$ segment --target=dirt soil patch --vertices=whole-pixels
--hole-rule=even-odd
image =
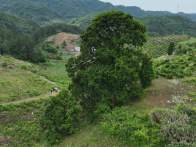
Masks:
[[[80,37],[79,35],[67,33],[62,32],[60,33],[59,33],[48,38],[47,41],[49,42],[53,42],[55,46],[59,46],[64,48],[67,51],[73,52],[77,52],[79,49],[77,48],[79,48],[76,42],[79,41]]]
[[[151,87],[150,87],[146,90],[146,94],[145,97],[142,102],[146,105],[150,107],[165,107],[169,105],[169,102],[173,96],[183,96],[188,94],[192,89],[192,87],[182,83],[180,80],[172,80],[161,78],[153,81]]]

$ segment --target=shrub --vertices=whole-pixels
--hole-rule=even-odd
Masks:
[[[172,55],[175,50],[175,43],[173,42],[172,41],[169,45],[168,49],[167,53],[168,51],[168,55]]]
[[[150,121],[150,120],[147,115],[143,115],[134,113],[131,113],[128,109],[124,107],[125,108],[117,108],[115,109],[110,113],[104,116],[103,122],[101,124],[103,131],[108,134],[117,138],[123,143],[132,146],[140,147],[141,146],[152,146],[156,147],[158,146],[162,146],[162,140],[159,136],[159,128],[155,125],[153,126]]]
[[[45,134],[46,138],[50,144],[58,143],[64,136],[72,134],[75,130],[77,128],[80,108],[76,101],[74,100],[68,91],[62,91],[58,96],[54,97],[51,98],[45,105],[45,109],[40,121],[43,131]]]
[[[166,143],[170,146],[193,146],[196,142],[195,140],[196,134],[194,125],[192,125],[191,121],[194,121],[186,114],[188,113],[182,113],[175,110],[169,109],[157,109],[159,110],[155,110],[151,115],[152,121],[156,124],[160,125],[160,132],[161,136],[165,139]]]
[[[8,67],[8,63],[7,62],[3,62],[1,65],[2,67],[7,68]]]
[[[57,54],[58,52],[57,48],[56,48],[50,44],[48,43],[46,43],[42,45],[43,50],[47,51],[49,53]]]
[[[164,57],[162,57],[155,59],[153,64],[154,68],[154,69],[156,76],[160,76],[168,78],[181,78],[189,76],[194,75],[195,71],[195,60],[194,56],[184,55],[182,56]]]

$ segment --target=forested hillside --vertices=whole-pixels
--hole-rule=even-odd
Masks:
[[[196,47],[196,15],[183,13],[175,14],[165,11],[145,11],[137,7],[116,6],[96,0],[0,0],[0,146],[5,147],[196,147]]]
[[[142,20],[147,27],[148,31],[153,34],[163,35],[176,34],[174,35],[185,34],[195,36],[196,36],[196,22],[194,22],[189,19],[185,17],[179,16],[164,16],[158,17],[153,16],[155,17],[146,17],[142,19]]]
[[[0,28],[2,28],[10,30],[14,32],[21,33],[31,33],[36,30],[39,26],[34,22],[30,21],[28,21],[19,17],[16,17],[12,15],[8,15],[10,14],[0,12]]]
[[[47,52],[44,52],[46,51],[40,49],[40,47],[42,43],[48,36],[61,32],[80,33],[80,29],[76,26],[68,25],[64,23],[56,23],[45,26],[40,27],[39,25],[34,22],[15,16],[13,16],[9,14],[4,13],[0,13],[0,55],[11,55],[17,58],[30,61],[33,62],[45,62],[46,60]]]
[[[96,0],[36,0],[19,0],[15,1],[11,0],[0,0],[1,5],[0,6],[0,11],[19,17],[21,21],[15,21],[16,25],[20,23],[27,29],[33,28],[27,26],[30,25],[26,22],[24,22],[24,19],[34,23],[42,26],[49,25],[55,23],[69,23],[80,26],[80,28],[84,29],[88,27],[88,25],[93,18],[99,13],[104,11],[113,10],[120,10],[141,19],[141,20],[147,27],[148,31],[152,34],[164,35],[175,34],[182,34],[182,33],[190,35],[196,36],[196,23],[191,22],[195,20],[196,15],[192,14],[178,13],[178,15],[165,11],[145,11],[137,7],[129,6],[130,7],[120,6],[114,6],[110,3],[106,3]]]
[[[112,4],[106,3],[96,0],[19,0],[15,1],[11,0],[0,0],[1,5],[0,6],[0,11],[8,12],[8,13],[24,18],[35,21],[36,22],[43,25],[44,24],[52,23],[53,22],[57,22],[68,21],[72,19],[81,17],[92,13],[101,12],[108,10],[120,10],[130,14],[136,17],[156,16],[175,15],[171,13],[166,11],[165,12],[159,11],[145,11],[137,7],[131,7],[133,6],[128,7],[122,6],[113,6]],[[186,16],[195,20],[195,14],[181,14]]]
[[[17,48],[22,48],[22,44],[23,44],[24,47],[25,42],[22,42],[18,40],[25,39],[22,41],[26,40],[26,43],[30,45],[29,40],[29,35],[33,33],[33,31],[36,31],[39,27],[36,23],[30,22],[26,20],[13,16],[9,15],[5,13],[0,13],[0,50],[0,54],[8,53],[13,54],[14,54],[17,52]],[[27,37],[24,37],[25,36]]]
[[[196,36],[196,22],[193,21],[186,17],[177,15],[174,15],[170,16],[150,16],[138,19],[146,25],[148,33],[152,35],[174,35],[185,34],[189,35]],[[95,13],[90,15],[89,15],[72,20],[71,23],[72,24],[79,26],[81,29],[85,30],[88,26],[89,24],[95,16],[96,15]]]

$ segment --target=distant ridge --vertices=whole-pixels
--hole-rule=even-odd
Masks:
[[[69,21],[73,19],[78,18],[95,13],[101,12],[109,10],[120,10],[128,13],[136,17],[141,17],[139,18],[150,16],[156,16],[175,15],[175,14],[170,12],[164,11],[145,11],[139,8],[140,7],[130,6],[115,6],[109,3],[105,3],[98,0],[0,0],[0,11],[2,11],[16,16],[34,21],[39,24],[41,25],[45,25],[49,23],[67,21]],[[196,21],[196,14],[192,14],[178,13],[178,15],[186,16],[187,17],[195,21]]]

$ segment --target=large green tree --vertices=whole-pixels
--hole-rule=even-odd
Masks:
[[[103,111],[125,103],[129,100],[134,98],[138,98],[142,92],[143,87],[145,87],[150,84],[152,72],[151,64],[150,59],[143,54],[139,48],[144,44],[146,40],[145,35],[146,30],[144,26],[137,21],[133,19],[133,17],[127,14],[117,11],[111,11],[100,15],[95,18],[92,23],[86,31],[81,36],[81,53],[78,57],[70,59],[67,66],[68,72],[72,80],[71,90],[73,95],[78,99],[85,110],[90,113]]]

